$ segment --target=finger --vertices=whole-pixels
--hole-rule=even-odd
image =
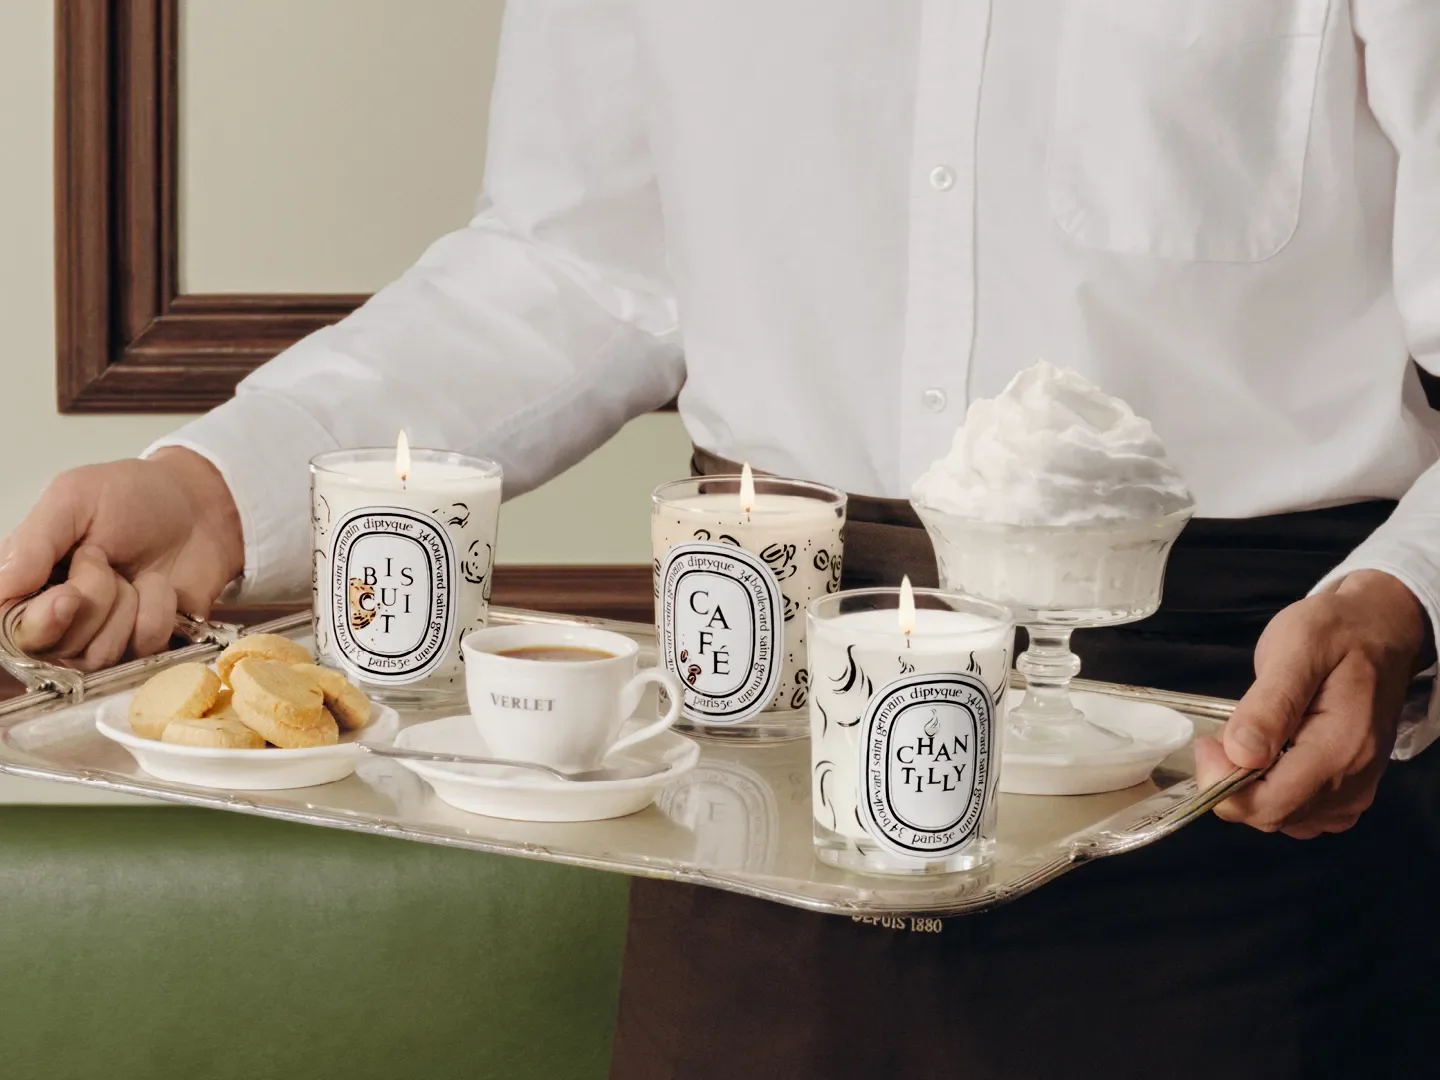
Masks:
[[[1208,735],[1196,738],[1194,745],[1196,764],[1196,778],[1198,789],[1204,790],[1228,775],[1237,767],[1226,755],[1222,744],[1216,736]]]
[[[175,621],[177,598],[175,590],[164,575],[154,572],[146,572],[137,577],[135,584],[138,600],[133,635],[131,639],[132,651],[137,657],[150,655],[162,651],[168,646]]]
[[[81,670],[96,670],[112,666],[121,659],[133,633],[138,605],[138,595],[134,586],[122,578],[116,577],[115,601],[105,621],[90,640],[77,664]]]
[[[83,493],[85,486],[72,472],[62,475],[49,485],[26,517],[7,539],[6,552],[0,564],[0,602],[26,596],[43,587],[49,579],[53,569],[82,537],[89,523]]]
[[[1271,643],[1264,663],[1257,665],[1256,680],[1237,705],[1224,728],[1223,741],[1226,754],[1231,761],[1248,768],[1261,768],[1271,763],[1298,729],[1315,695],[1333,666],[1329,659],[1307,635],[1297,634],[1289,639]]]
[[[214,576],[207,568],[203,573],[203,578],[198,578],[194,572],[198,567],[183,562],[177,569],[176,577],[182,581],[177,591],[177,608],[186,614],[198,619],[209,619],[216,598],[223,589],[226,582],[212,582],[208,580]]]
[[[110,567],[104,553],[97,547],[86,545],[76,550],[71,559],[68,583],[77,589],[82,599],[81,605],[70,627],[51,651],[55,656],[66,659],[76,657],[82,654],[108,617],[116,599],[119,577]]]
[[[76,587],[69,584],[61,584],[38,595],[26,603],[15,633],[16,644],[26,653],[37,654],[49,650],[65,635],[80,608],[83,599]]]
[[[1288,825],[1281,830],[1286,835],[1296,839],[1312,839],[1325,834],[1337,834],[1352,828],[1359,820],[1359,815],[1342,815],[1308,819],[1303,824]]]
[[[1331,780],[1335,765],[1318,740],[1307,741],[1301,737],[1260,780],[1247,786],[1226,802],[1223,813],[1216,811],[1226,820],[1242,822],[1265,831],[1277,831],[1288,825],[1300,825],[1306,823],[1300,812],[1310,805]]]
[[[1326,812],[1307,815],[1303,820],[1287,824],[1281,831],[1298,839],[1305,839],[1327,833],[1338,833],[1346,831],[1358,823],[1363,810],[1341,808]]]
[[[1203,791],[1230,774],[1236,767],[1225,753],[1219,737],[1208,735],[1196,738],[1194,745],[1196,764],[1196,781],[1199,790]],[[1234,795],[1213,807],[1213,813],[1225,820],[1237,820],[1233,806]]]
[[[1202,736],[1195,739],[1196,778],[1199,789],[1203,790],[1228,776],[1238,767],[1226,754],[1220,739],[1215,736]],[[1245,790],[1241,791],[1216,805],[1213,812],[1225,821],[1244,822],[1249,809],[1245,804],[1237,803],[1237,799]]]

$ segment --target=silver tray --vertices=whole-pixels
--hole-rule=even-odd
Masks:
[[[812,856],[809,749],[805,740],[749,747],[701,739],[702,755],[694,773],[663,790],[655,805],[629,817],[591,823],[520,823],[468,814],[442,803],[419,778],[391,760],[365,759],[354,777],[307,789],[246,793],[222,792],[163,781],[143,773],[125,750],[97,735],[93,717],[105,698],[131,688],[163,665],[212,658],[239,628],[184,619],[178,629],[195,644],[86,676],[24,656],[12,643],[19,607],[0,615],[0,663],[28,685],[27,694],[0,705],[0,772],[191,805],[719,888],[819,912],[865,917],[965,914],[985,910],[1036,889],[1084,861],[1129,851],[1162,838],[1203,814],[1253,775],[1241,770],[1198,792],[1189,748],[1166,759],[1147,782],[1126,790],[1087,797],[1001,796],[997,860],[985,873],[902,879],[863,876],[828,867]],[[1231,701],[1079,680],[1075,688],[1167,705],[1193,719],[1200,734],[1216,729],[1231,712]],[[632,636],[653,656],[654,634],[650,626],[492,609],[492,623],[540,622],[597,625]],[[253,628],[306,639],[310,618],[299,614]],[[439,713],[402,711],[404,724],[434,719]]]

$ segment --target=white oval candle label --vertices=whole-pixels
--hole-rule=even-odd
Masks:
[[[868,835],[891,853],[914,857],[944,857],[964,847],[979,830],[990,783],[991,744],[995,711],[992,694],[977,676],[961,673],[921,673],[902,676],[881,688],[869,701],[860,730],[859,818]]]
[[[429,515],[414,510],[392,507],[367,507],[349,513],[335,526],[331,548],[330,611],[331,633],[343,659],[358,678],[372,683],[407,684],[423,678],[445,658],[457,630],[453,599],[455,558],[452,542],[442,525]]]
[[[662,648],[665,664],[685,684],[685,716],[702,724],[725,724],[741,722],[767,708],[776,693],[783,665],[783,599],[774,575],[760,558],[744,549],[728,545],[696,542],[671,547],[661,572],[661,604]]]

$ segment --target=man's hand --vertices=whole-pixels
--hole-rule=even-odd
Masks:
[[[1256,679],[1217,738],[1196,740],[1197,773],[1202,788],[1238,766],[1257,769],[1276,762],[1266,775],[1220,805],[1215,812],[1224,819],[1303,838],[1347,830],[1370,805],[1392,749],[1401,708],[1412,676],[1424,667],[1433,651],[1428,615],[1414,595],[1399,579],[1379,571],[1356,571],[1328,591],[1303,599],[1280,612],[1264,631],[1255,653]]]
[[[128,460],[79,468],[57,476],[18,528],[0,544],[0,603],[27,595],[53,581],[57,582],[28,604],[17,632],[18,642],[28,652],[65,660],[84,671],[112,665],[126,655],[144,656],[167,647],[177,608],[204,618],[222,589],[243,569],[243,544],[238,513],[222,477],[208,461],[188,450],[167,447],[146,460]],[[69,558],[62,582],[55,570]]]

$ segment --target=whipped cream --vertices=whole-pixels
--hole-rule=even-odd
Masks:
[[[1123,400],[1106,394],[1080,375],[1042,360],[1016,375],[999,397],[973,401],[946,457],[936,461],[914,484],[911,497],[920,505],[970,520],[1016,525],[1072,525],[1157,518],[1185,509],[1194,504],[1187,485],[1172,465],[1150,422],[1140,417]]]

